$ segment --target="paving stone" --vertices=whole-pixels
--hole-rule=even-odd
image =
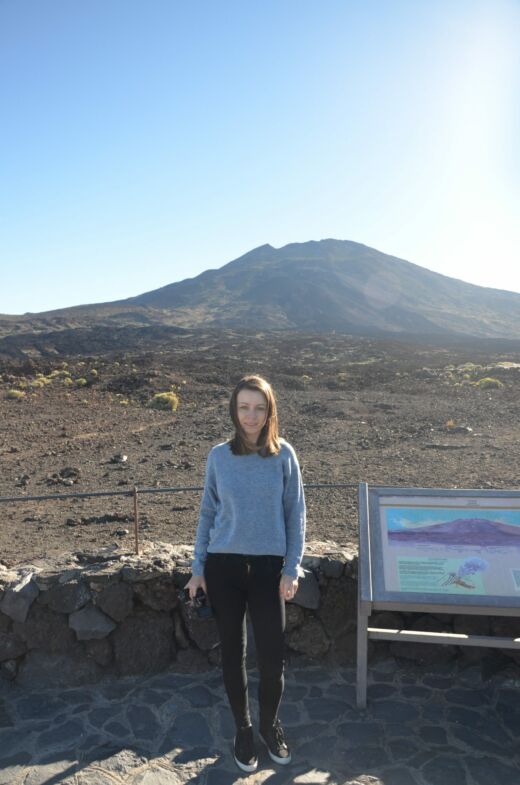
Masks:
[[[92,690],[83,689],[71,689],[69,690],[65,690],[60,693],[60,698],[67,703],[76,705],[79,704],[91,704],[94,698]]]
[[[124,726],[121,722],[112,721],[107,723],[104,727],[104,731],[118,738],[122,739],[126,739],[131,737],[131,732],[128,727]]]
[[[346,684],[333,683],[328,685],[325,690],[325,694],[343,701],[352,706],[356,706],[356,687]]]
[[[0,698],[0,728],[8,728],[14,726],[14,722],[10,712],[8,711],[4,700]]]
[[[187,712],[178,716],[175,720],[172,726],[165,735],[162,742],[159,747],[158,754],[165,754],[178,747],[211,746],[212,739],[208,724],[205,718],[196,712]]]
[[[321,686],[318,686],[314,685],[310,687],[309,692],[309,697],[314,698],[321,698],[323,695],[323,690]]]
[[[421,712],[423,720],[439,724],[445,720],[445,714],[446,710],[445,706],[434,702],[429,702],[422,705],[421,708]]]
[[[327,682],[330,676],[326,670],[321,668],[305,668],[307,669],[294,671],[294,678],[296,682],[302,682],[306,684],[322,684]]]
[[[197,747],[190,748],[183,750],[173,757],[173,761],[178,764],[185,764],[204,759],[213,758],[216,756],[206,747],[199,746]]]
[[[329,763],[332,758],[336,742],[336,737],[329,734],[326,736],[320,736],[310,741],[307,741],[297,747],[297,758],[299,762],[307,761],[310,765],[321,765],[322,762]]]
[[[409,769],[401,768],[386,769],[386,768],[381,771],[381,781],[386,785],[418,785],[418,781]]]
[[[19,718],[23,720],[37,720],[44,719],[48,720],[57,716],[67,708],[67,704],[62,699],[46,693],[33,693],[19,700],[16,705],[16,711]]]
[[[395,686],[388,684],[381,683],[377,684],[369,685],[367,689],[367,701],[371,701],[375,700],[388,698],[397,694],[397,690]]]
[[[458,759],[454,757],[446,755],[437,755],[429,762],[424,765],[421,771],[424,779],[427,781],[428,785],[467,785],[468,781],[464,767]]]
[[[430,698],[432,693],[431,689],[425,687],[419,686],[404,686],[401,690],[401,695],[404,699],[411,700],[418,700],[425,701]]]
[[[84,732],[83,725],[79,722],[74,720],[62,723],[40,734],[37,739],[38,748],[45,749],[56,746],[62,748],[68,745],[73,741],[80,740]]]
[[[319,698],[308,698],[303,700],[303,704],[308,713],[311,720],[320,720],[329,721],[337,719],[341,719],[348,707],[344,702],[331,699],[324,700]]]
[[[171,699],[171,695],[168,692],[154,689],[147,688],[140,691],[135,697],[138,700],[144,704],[159,707]]]
[[[206,781],[206,785],[230,785],[242,779],[236,770],[232,771],[219,768],[212,768],[207,772]]]
[[[375,723],[371,722],[362,724],[358,722],[353,721],[340,724],[336,728],[337,734],[350,746],[356,746],[360,744],[365,745],[372,743],[379,743],[384,735],[384,727],[382,723]]]
[[[121,715],[123,708],[120,706],[111,706],[107,707],[97,707],[90,710],[87,718],[90,725],[97,729],[101,729],[109,720],[113,720]]]
[[[391,755],[395,762],[403,762],[409,759],[419,751],[418,745],[412,739],[397,739],[392,741],[388,744],[388,748]]]
[[[283,699],[289,701],[298,701],[307,695],[307,688],[303,686],[299,685],[290,684],[286,684],[284,691],[284,695]]]
[[[446,735],[446,731],[444,728],[436,726],[424,726],[419,729],[419,735],[423,741],[429,744],[446,744],[447,739]]]
[[[476,785],[516,785],[520,780],[520,771],[517,767],[509,765],[494,757],[483,756],[485,757],[471,757],[466,758],[466,764],[470,773],[474,780]]]
[[[189,701],[194,708],[203,708],[214,705],[219,700],[204,686],[198,685],[184,688],[180,691],[180,695],[184,698]]]
[[[122,679],[122,678],[105,685],[100,685],[99,690],[99,694],[107,700],[109,701],[116,700],[122,700],[131,692],[135,690],[135,683],[127,679]]]
[[[126,708],[125,714],[127,719],[134,734],[137,739],[143,739],[148,740],[155,739],[160,735],[161,727],[155,715],[148,707],[140,705],[131,705]]]
[[[395,723],[400,722],[415,722],[419,717],[419,709],[414,705],[403,701],[393,700],[382,700],[376,702],[369,707],[370,713],[374,718],[379,719],[388,720]]]
[[[503,751],[503,744],[498,744],[485,738],[482,734],[478,733],[474,728],[456,727],[452,731],[452,736],[461,741],[474,752],[478,754],[486,753],[494,755],[501,755]]]
[[[283,725],[294,725],[298,724],[301,720],[301,713],[296,705],[285,702],[282,702],[278,714],[279,718]]]
[[[79,754],[79,759],[81,760],[85,757],[89,756],[82,753],[87,753],[92,750],[98,748],[102,742],[104,738],[102,735],[95,733],[87,734],[85,736],[77,746],[76,748]]]
[[[342,758],[350,770],[361,771],[370,770],[390,763],[391,761],[388,754],[382,746],[371,746],[360,745],[342,752]]]
[[[452,688],[445,692],[445,699],[451,703],[461,705],[465,707],[470,707],[481,706],[487,702],[488,698],[487,694],[483,691],[463,689],[459,688]]]
[[[448,678],[434,675],[435,676],[426,676],[423,680],[423,684],[426,686],[436,690],[448,690],[453,687],[454,681],[452,678]]]

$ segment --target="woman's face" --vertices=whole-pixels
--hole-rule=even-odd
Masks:
[[[256,446],[258,438],[267,418],[267,401],[263,393],[257,390],[241,389],[237,396],[237,414],[238,420],[248,442]]]

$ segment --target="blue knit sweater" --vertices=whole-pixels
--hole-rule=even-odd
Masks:
[[[228,442],[217,445],[209,453],[206,468],[205,486],[201,504],[192,569],[193,575],[202,576],[207,553],[233,553],[253,555],[276,555],[285,557],[283,574],[296,578],[303,553],[305,530],[305,503],[301,475],[295,452],[287,442],[282,440],[279,454],[263,458],[256,453],[245,455],[234,455]]]

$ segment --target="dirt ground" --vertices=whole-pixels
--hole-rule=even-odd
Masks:
[[[357,545],[357,484],[460,488],[518,488],[520,471],[520,352],[501,347],[491,349],[457,346],[442,348],[329,334],[243,333],[229,331],[193,332],[162,348],[134,354],[39,358],[0,361],[0,497],[130,490],[138,488],[196,487],[202,485],[208,448],[231,435],[227,403],[231,386],[246,372],[259,372],[271,381],[277,391],[281,433],[297,450],[305,483],[348,483],[352,488],[307,488],[308,540],[332,540],[342,546]],[[63,552],[75,552],[116,542],[129,550],[133,545],[131,496],[41,501],[0,502],[0,560],[8,566]],[[181,543],[193,542],[201,491],[142,495],[140,503],[141,538]],[[176,412],[156,410],[149,405],[155,393],[174,390],[180,401]],[[14,389],[24,393],[19,399],[11,398]]]

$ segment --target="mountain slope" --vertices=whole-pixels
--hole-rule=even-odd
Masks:
[[[122,301],[81,306],[19,317],[0,317],[0,336],[82,328],[154,327],[160,325],[187,327],[240,327],[250,329],[285,329],[315,331],[333,330],[361,334],[406,336],[520,339],[520,294],[475,286],[437,273],[354,242],[329,239],[287,245],[279,249],[265,244],[218,269]]]
[[[265,244],[217,270],[210,270],[196,277],[129,299],[125,303],[175,311],[194,326],[189,314],[197,312],[205,324],[319,330],[337,329],[344,331],[467,335],[487,337],[520,338],[520,295],[476,286],[432,272],[419,266],[350,241],[323,240],[318,242],[296,243],[277,249]]]

